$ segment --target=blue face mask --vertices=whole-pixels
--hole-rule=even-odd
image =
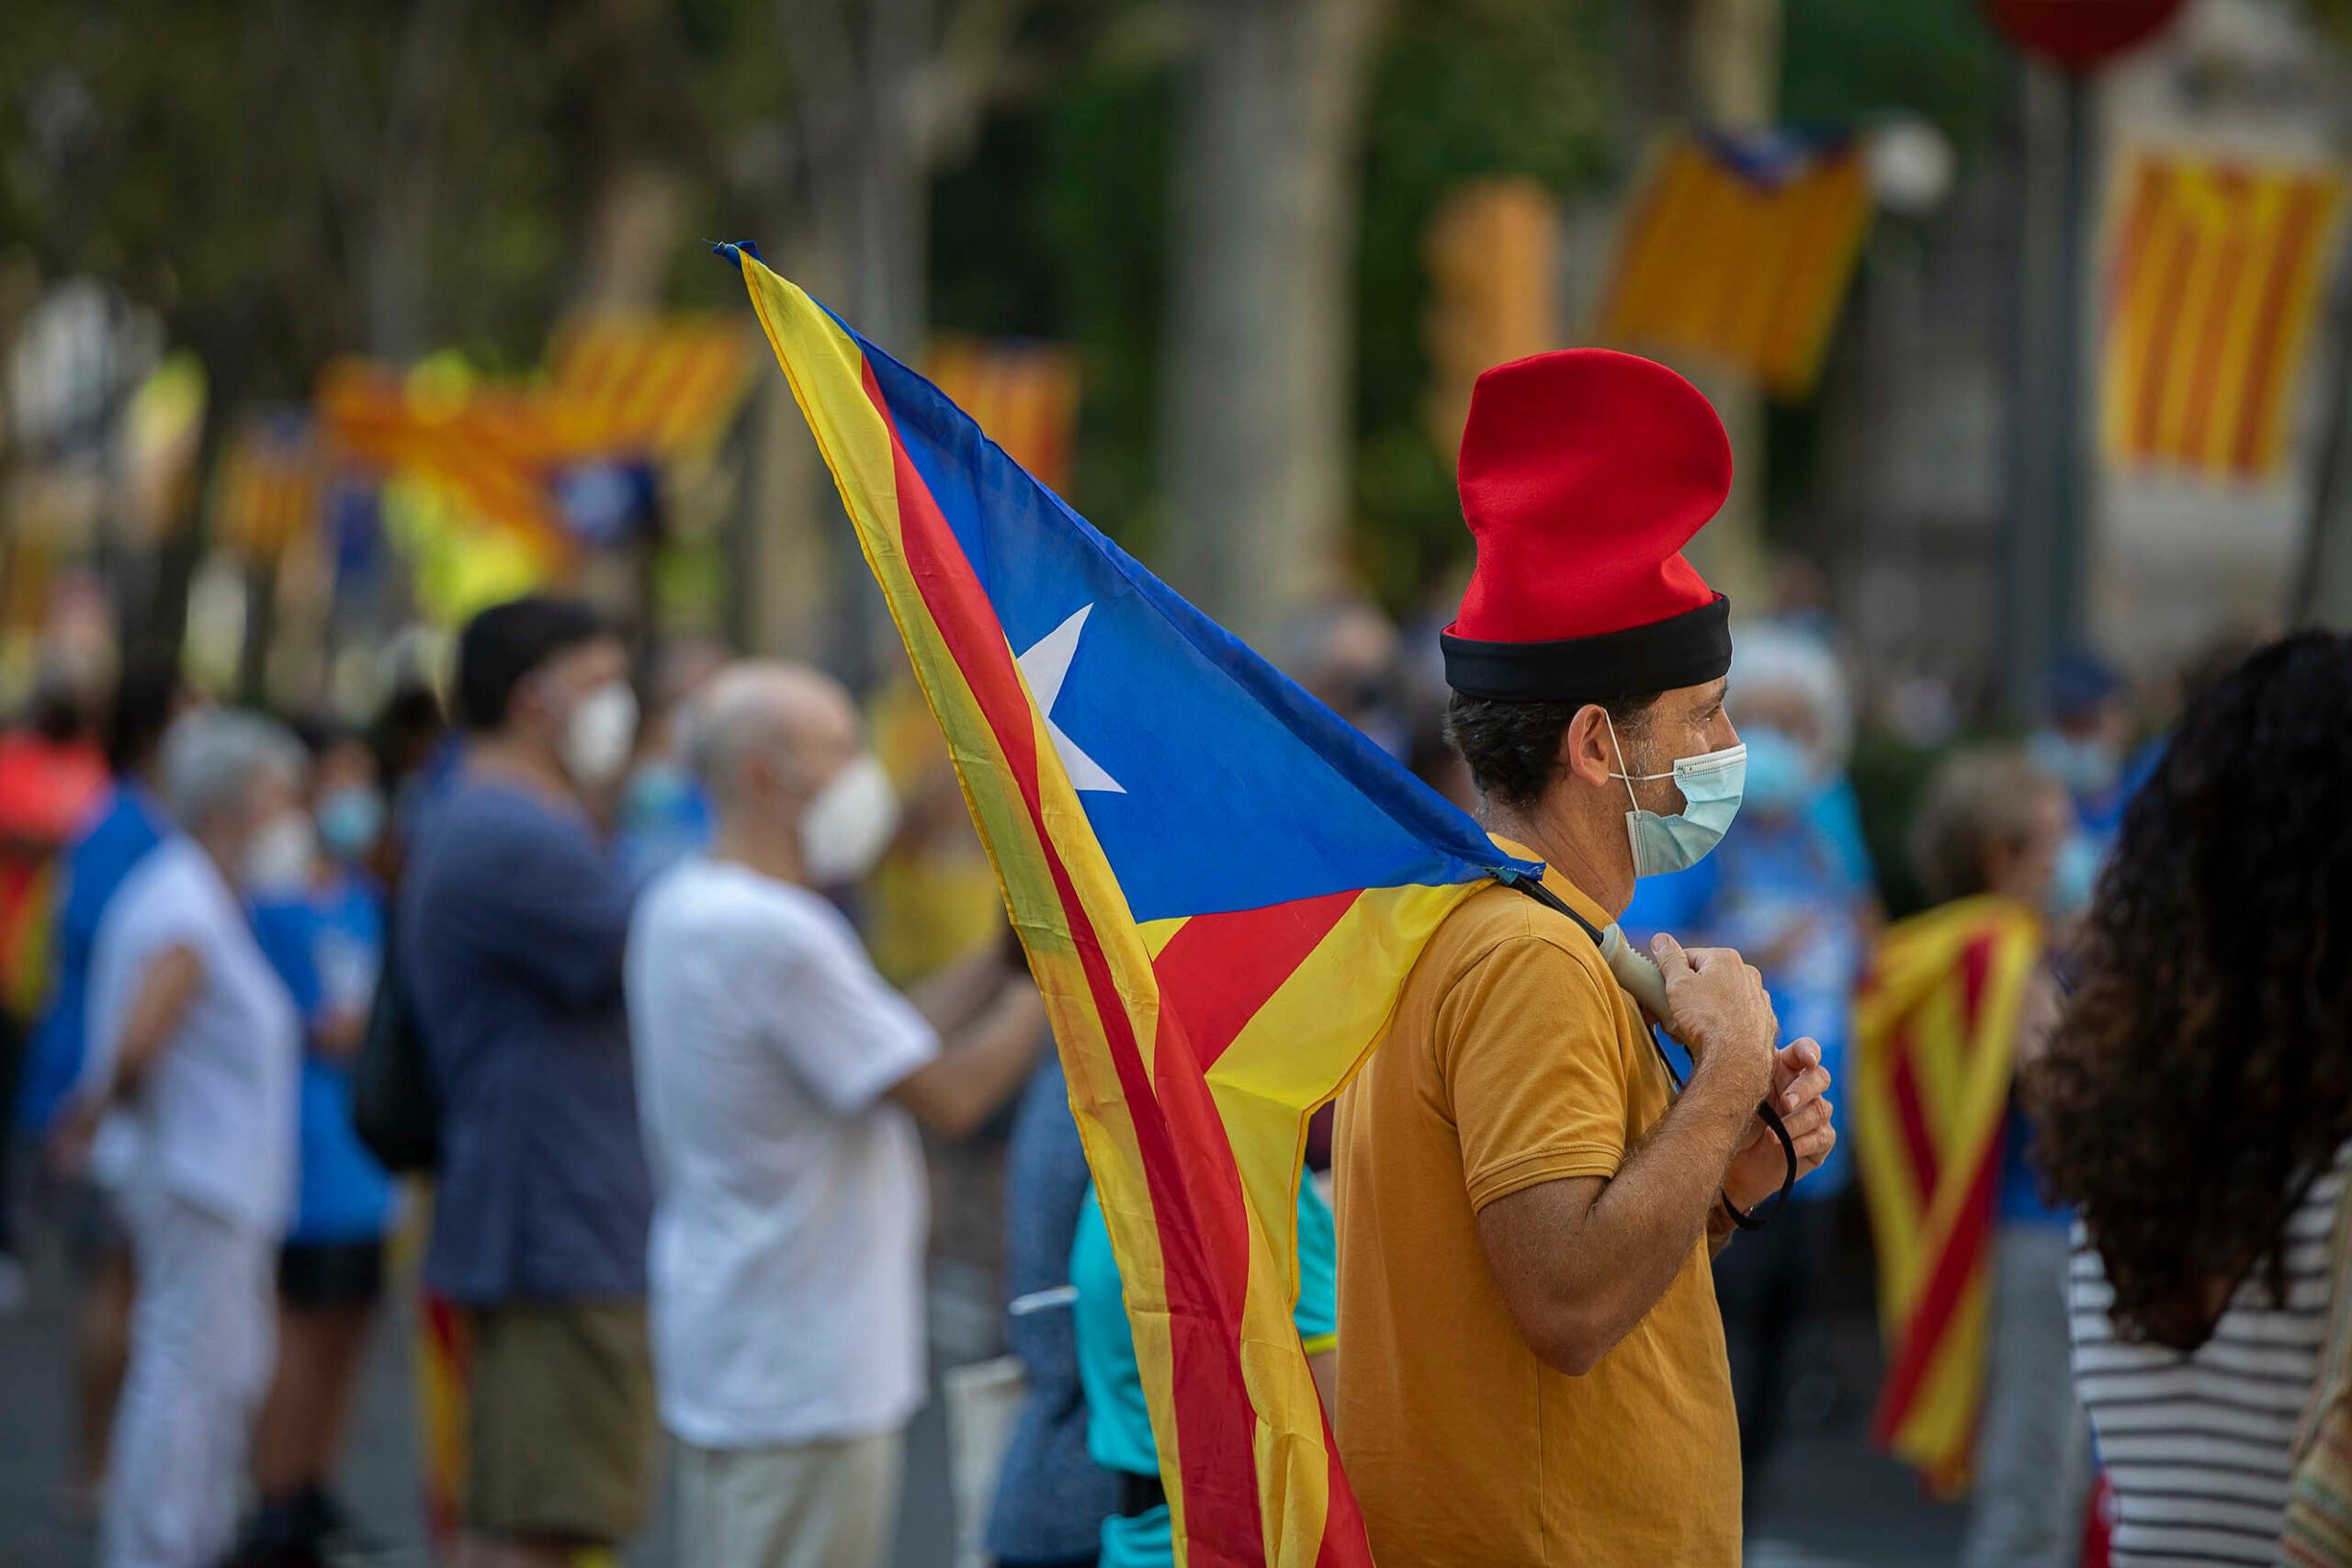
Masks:
[[[344,859],[357,859],[372,849],[380,834],[385,818],[385,802],[376,790],[363,786],[347,786],[334,790],[319,804],[316,818],[320,839],[332,854]]]
[[[2031,735],[2027,741],[2029,759],[2041,771],[2054,778],[2077,798],[2096,796],[2113,787],[2121,770],[2119,761],[2104,745],[2094,739],[2069,736],[2045,728]]]
[[[1782,732],[1768,726],[1757,725],[1744,731],[1747,753],[1743,799],[1757,811],[1784,815],[1800,810],[1810,802],[1817,784],[1813,759],[1804,747]]]
[[[2068,836],[2056,855],[2052,879],[2044,901],[2046,914],[2063,919],[2089,908],[2103,859],[2095,842],[2086,835],[2078,831]]]
[[[1739,809],[1744,790],[1748,749],[1744,744],[1675,761],[1669,773],[1639,774],[1620,772],[1611,775],[1624,781],[1633,808],[1625,815],[1636,878],[1679,871],[1698,863],[1719,842]],[[1631,788],[1632,782],[1672,778],[1685,797],[1682,812],[1666,817],[1642,809]],[[1613,746],[1617,744],[1612,722],[1609,724]],[[1617,745],[1622,767],[1624,754]]]

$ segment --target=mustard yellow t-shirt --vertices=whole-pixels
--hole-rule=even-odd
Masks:
[[[1613,1174],[1669,1103],[1670,1087],[1634,1011],[1584,931],[1521,893],[1497,885],[1473,895],[1440,927],[1408,980],[1387,1034],[1340,1102],[1336,1127],[1339,1338],[1336,1436],[1381,1568],[1432,1563],[1735,1568],[1740,1558],[1741,1469],[1724,1344],[1703,1236],[1653,1310],[1584,1377],[1572,1377],[1544,1364],[1521,1336],[1491,1278],[1474,1217],[1487,1203],[1545,1181]],[[1545,885],[1600,928],[1606,913],[1556,874]]]

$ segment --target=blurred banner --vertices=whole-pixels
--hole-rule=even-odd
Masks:
[[[220,458],[212,502],[214,540],[255,564],[279,561],[290,546],[320,525],[328,470],[309,412],[298,406],[277,405],[254,411],[244,417]]]
[[[1530,178],[1489,178],[1461,185],[1438,207],[1423,236],[1422,252],[1431,288],[1421,333],[1433,375],[1422,402],[1423,422],[1435,449],[1450,457],[1459,446],[1476,378],[1487,368],[1562,345],[1560,310],[1561,215],[1558,202],[1546,186]]]
[[[424,608],[437,618],[462,616],[483,602],[571,572],[581,547],[609,547],[660,539],[671,478],[710,463],[742,402],[752,364],[744,333],[733,325],[698,317],[622,317],[582,320],[556,335],[544,377],[529,381],[481,378],[456,354],[435,355],[407,371],[351,360],[330,367],[321,380],[314,403],[330,457],[350,462],[385,486],[390,536],[415,567]]]
[[[2109,459],[2121,466],[2168,465],[2209,476],[2256,480],[2276,476],[2285,452],[2318,297],[2340,236],[2345,183],[2339,172],[2308,165],[2263,165],[2170,152],[2143,152],[2132,159],[2115,207],[2106,293],[2101,428]]]
[[[980,339],[944,333],[932,339],[925,367],[929,379],[974,419],[985,434],[1033,476],[1067,500],[1071,478],[1080,380],[1075,355],[1062,346],[1026,339]]]
[[[1743,368],[1777,398],[1800,399],[1811,392],[1872,209],[1860,146],[1849,137],[1821,138],[1783,131],[1757,137],[1679,136],[1669,139],[1651,160],[1647,178],[1627,219],[1596,323],[1599,335],[1611,342],[1687,351]]]

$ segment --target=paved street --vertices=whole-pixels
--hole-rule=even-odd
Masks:
[[[1951,1562],[1958,1537],[1958,1511],[1924,1503],[1909,1473],[1871,1453],[1860,1438],[1861,1408],[1842,1397],[1831,1402],[1825,1421],[1793,1438],[1761,1483],[1761,1537],[1749,1552],[1750,1568],[1925,1568]],[[92,1530],[67,1514],[57,1489],[66,1439],[64,1280],[55,1258],[36,1258],[34,1295],[25,1314],[0,1320],[0,1386],[7,1389],[7,1420],[0,1446],[0,1568],[69,1568],[91,1560]],[[374,1348],[368,1389],[359,1405],[347,1468],[346,1493],[361,1520],[387,1545],[386,1568],[421,1568],[427,1562],[418,1512],[405,1324],[387,1323]],[[898,1562],[901,1568],[947,1568],[949,1546],[944,1418],[935,1398],[911,1432]],[[934,1303],[934,1340],[968,1358],[989,1318],[984,1307],[976,1312],[952,1273]],[[1871,1357],[1863,1325],[1842,1314],[1835,1344],[1840,1381],[1867,1379]],[[634,1568],[665,1568],[672,1561],[670,1525],[665,1517],[629,1555]]]

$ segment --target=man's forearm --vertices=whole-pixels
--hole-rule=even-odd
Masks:
[[[1729,1074],[1698,1071],[1679,1099],[1595,1198],[1587,1214],[1577,1255],[1592,1262],[1603,1277],[1584,1280],[1596,1330],[1610,1346],[1633,1329],[1663,1295],[1710,1224],[1726,1169],[1755,1113],[1755,1099]]]

